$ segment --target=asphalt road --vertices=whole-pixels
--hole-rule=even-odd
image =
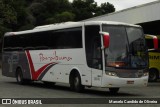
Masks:
[[[160,98],[160,81],[152,83],[149,83],[147,87],[143,87],[127,88],[122,88],[120,89],[118,94],[116,95],[112,95],[110,94],[108,89],[106,88],[86,88],[84,92],[83,93],[79,93],[73,92],[71,91],[68,84],[62,84],[58,83],[54,86],[46,86],[41,82],[35,82],[31,84],[27,85],[20,85],[16,83],[16,79],[15,78],[5,77],[1,75],[1,69],[0,71],[0,98],[138,98]],[[105,106],[103,105],[93,105],[91,104],[87,107],[92,106]],[[140,105],[143,106],[151,106],[147,104],[148,105]],[[73,105],[68,105],[69,107],[75,105],[71,104]],[[63,105],[57,105],[61,107],[64,105],[62,104]],[[117,106],[119,105],[115,105],[113,106]],[[158,105],[154,105],[152,106],[156,106]],[[126,105],[127,107],[129,106],[127,105]],[[79,106],[81,105],[76,105]],[[4,105],[2,106],[4,107]],[[134,106],[136,106],[135,104]],[[1,107],[1,104],[0,106]]]

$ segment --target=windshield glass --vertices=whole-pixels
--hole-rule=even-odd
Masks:
[[[145,40],[141,29],[139,28],[134,27],[116,26],[108,26],[104,25],[103,27],[103,31],[106,32],[108,32],[110,36],[110,41],[109,48],[106,48],[105,51],[106,63],[106,67],[124,68],[134,68],[138,69],[145,68],[147,65],[147,55],[146,53],[147,51],[145,47]]]

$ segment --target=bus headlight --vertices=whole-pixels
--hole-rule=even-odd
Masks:
[[[116,76],[118,75],[114,72],[106,72],[106,75],[112,76]]]
[[[143,75],[144,76],[148,76],[150,74],[148,72],[144,72]]]

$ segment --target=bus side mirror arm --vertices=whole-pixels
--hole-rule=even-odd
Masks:
[[[101,50],[104,50],[106,48],[103,46],[102,45]]]

